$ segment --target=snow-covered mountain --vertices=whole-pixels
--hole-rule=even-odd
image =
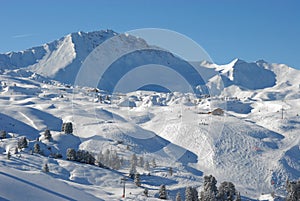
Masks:
[[[68,84],[74,84],[79,73],[85,65],[92,65],[86,61],[91,53],[101,45],[106,47],[97,51],[106,51],[106,53],[93,53],[97,56],[105,55],[100,58],[96,65],[91,68],[87,78],[79,84],[87,86],[96,87],[112,92],[118,81],[127,73],[138,67],[148,65],[152,65],[150,72],[149,68],[140,69],[134,75],[130,74],[132,79],[139,79],[138,82],[158,83],[174,89],[174,91],[187,91],[187,87],[180,87],[183,82],[178,83],[179,77],[171,72],[165,70],[161,66],[167,66],[185,79],[192,88],[196,88],[199,85],[209,87],[209,92],[207,87],[202,88],[201,93],[221,94],[233,96],[238,93],[253,97],[258,96],[263,99],[269,99],[298,98],[298,90],[300,82],[298,71],[284,64],[270,64],[262,60],[256,62],[250,63],[237,59],[226,65],[219,65],[206,62],[199,62],[189,63],[172,54],[165,50],[147,44],[143,39],[125,34],[119,34],[111,30],[84,33],[80,32],[70,34],[60,39],[42,46],[31,48],[25,51],[0,54],[0,70],[13,69],[25,69],[43,76]],[[108,54],[111,59],[115,59],[106,71],[106,74],[97,74],[98,70],[106,64],[105,58]],[[130,83],[127,83],[126,89],[121,89],[121,93],[127,90],[131,91],[138,90],[129,88]],[[152,70],[156,68],[152,66],[160,66],[156,73],[151,75]],[[113,38],[108,44],[104,45],[108,40]],[[118,52],[125,53],[119,55]],[[98,76],[102,76],[101,80]],[[255,93],[259,91],[263,93]]]
[[[271,64],[261,60],[249,63],[238,59],[222,66],[204,61],[189,63],[160,48],[148,45],[143,39],[107,30],[87,33],[81,32],[70,34],[56,41],[20,52],[0,54],[1,83],[0,88],[0,130],[7,131],[7,138],[0,141],[0,156],[1,180],[7,183],[0,182],[1,190],[0,199],[17,200],[21,198],[11,190],[13,185],[23,189],[32,200],[54,200],[120,200],[122,189],[120,178],[128,174],[130,166],[128,161],[133,153],[149,161],[155,158],[157,165],[147,170],[138,166],[138,172],[143,173],[141,177],[142,188],[135,186],[133,180],[129,179],[127,183],[127,200],[155,200],[159,186],[166,183],[169,193],[169,198],[174,201],[176,193],[180,192],[183,198],[185,186],[194,186],[202,190],[203,175],[213,174],[219,182],[232,181],[243,196],[255,199],[264,194],[274,192],[283,196],[285,181],[299,179],[300,175],[299,153],[300,139],[298,134],[300,127],[299,109],[300,71],[283,64]],[[68,148],[86,150],[96,155],[107,150],[116,153],[126,161],[117,171],[66,160],[66,152]],[[110,63],[103,59],[98,64],[109,65],[99,82],[97,75],[89,74],[88,80],[78,80],[78,76],[87,65],[89,56],[111,38],[115,39],[106,47],[107,52],[101,52],[97,55],[113,54],[118,58]],[[29,139],[29,146],[17,154],[13,153],[18,141],[23,135]],[[65,134],[60,130],[64,122],[73,122],[73,134]],[[31,154],[31,150],[37,142],[45,154]],[[49,163],[50,174],[40,173],[43,163]],[[45,140],[43,134],[46,129],[51,129],[52,141]],[[166,92],[155,91],[159,85],[173,90]],[[150,197],[142,196],[143,188],[148,188]],[[142,86],[147,86],[148,91],[136,90]],[[160,66],[168,66],[169,70],[162,72]],[[59,153],[63,158],[48,158]],[[168,174],[168,167],[173,167],[173,175]],[[215,108],[221,108],[221,113],[214,114]],[[6,160],[9,150],[12,154],[10,160]],[[117,88],[124,93],[112,93]],[[98,72],[96,67],[92,66],[92,72]],[[192,90],[182,85],[191,86]],[[145,68],[135,68],[141,65]],[[32,191],[38,192],[33,196]],[[146,85],[150,83],[157,85]]]

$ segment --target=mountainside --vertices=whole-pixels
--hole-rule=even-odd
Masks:
[[[18,53],[0,54],[0,130],[7,131],[7,136],[0,143],[0,178],[8,184],[1,183],[0,199],[17,200],[22,198],[12,192],[15,185],[19,189],[24,188],[31,200],[97,200],[157,200],[159,185],[166,183],[170,199],[174,201],[177,191],[183,196],[186,186],[195,186],[199,191],[203,190],[203,175],[213,174],[219,182],[230,181],[234,183],[238,191],[247,199],[257,199],[262,195],[274,192],[278,195],[285,195],[285,183],[287,179],[295,180],[300,178],[299,150],[300,144],[299,130],[300,126],[300,71],[282,64],[271,64],[261,60],[249,63],[236,58],[230,64],[218,65],[204,61],[190,63],[158,47],[152,47],[142,39],[108,30],[88,33],[81,32],[70,34],[56,41]],[[111,169],[67,160],[67,148],[89,151],[100,162],[105,160],[104,153],[111,153],[110,157],[120,157],[124,161],[120,167]],[[141,175],[141,187],[135,185],[134,180],[128,177],[131,167],[130,161],[133,154],[150,163],[150,167],[138,166],[137,170]],[[28,147],[19,149],[19,153],[14,153],[19,140],[25,136],[28,140]],[[121,198],[122,184],[120,179],[125,176],[129,179],[126,183],[126,199]],[[73,130],[70,134],[65,134],[62,128],[65,122],[72,122]],[[44,163],[49,164],[50,172],[46,174],[41,171]],[[52,135],[51,140],[45,139],[44,132],[48,128]],[[42,152],[32,153],[38,143]],[[149,190],[149,198],[143,195],[144,187]],[[97,62],[91,59],[99,55]],[[11,152],[11,159],[6,159]],[[31,191],[37,192],[34,196]]]

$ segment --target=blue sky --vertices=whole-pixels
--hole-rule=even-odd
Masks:
[[[182,1],[176,0],[123,0],[99,1],[93,0],[79,1],[64,1],[54,0],[50,1],[28,0],[24,1],[4,0],[0,2],[0,18],[1,22],[0,41],[0,52],[17,51],[50,42],[72,32],[83,31],[92,31],[106,29],[112,29],[117,32],[125,32],[133,29],[146,28],[162,28],[172,30],[188,36],[204,48],[216,63],[227,63],[237,57],[250,62],[263,59],[269,62],[284,63],[296,68],[300,68],[300,1],[294,0],[223,0],[198,0]]]

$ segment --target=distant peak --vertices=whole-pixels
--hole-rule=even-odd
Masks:
[[[229,63],[234,65],[239,64],[246,63],[244,60],[237,58],[235,59],[231,62]]]
[[[118,33],[112,30],[108,29],[107,30],[103,30],[88,32],[81,31],[77,32],[74,32],[69,35],[74,36],[81,36],[79,37],[86,36],[94,36],[109,35],[117,35]]]
[[[201,66],[204,66],[214,64],[210,61],[204,60],[203,59],[200,63]]]
[[[258,60],[255,62],[259,64],[260,62],[260,64],[267,63],[268,63],[268,62],[262,59]]]

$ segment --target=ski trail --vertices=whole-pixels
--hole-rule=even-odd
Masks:
[[[38,129],[33,120],[30,120],[32,119],[28,117],[28,116],[21,112],[18,112],[28,121],[29,125],[30,125],[37,130],[38,130]]]

